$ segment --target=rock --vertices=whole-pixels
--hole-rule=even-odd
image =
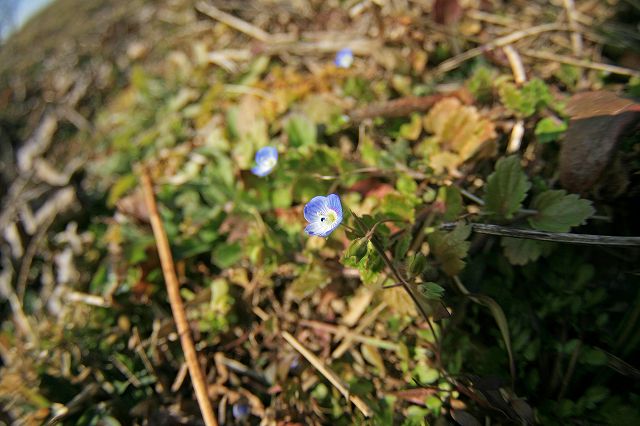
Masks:
[[[640,104],[611,92],[605,91],[596,91],[576,94],[568,101],[567,112],[571,118],[560,153],[560,180],[563,187],[572,192],[583,193],[590,191],[600,182],[615,156],[616,147],[621,137],[640,122]]]

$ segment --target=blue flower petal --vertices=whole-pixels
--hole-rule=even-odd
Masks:
[[[316,196],[307,203],[304,208],[304,216],[307,221],[312,222],[318,220],[318,214],[321,213],[327,209],[328,203],[327,197],[321,196]]]
[[[274,169],[272,168],[265,168],[265,167],[261,165],[257,165],[251,169],[251,172],[255,175],[262,177],[266,176],[267,175]]]
[[[328,200],[328,207],[337,213],[340,220],[342,220],[343,216],[342,208],[339,196],[336,194],[331,194],[326,197]]]
[[[348,68],[352,65],[353,61],[353,51],[349,48],[344,48],[337,52],[334,61],[335,65],[340,68]]]
[[[327,237],[333,230],[333,228],[323,223],[318,221],[319,222],[313,222],[305,227],[305,231],[308,235],[313,236]]]
[[[305,229],[306,233],[313,236],[327,237],[331,233],[339,226],[343,218],[342,208],[338,194],[331,194],[327,196],[316,196],[305,205],[304,210],[305,219],[310,223]]]
[[[273,159],[277,161],[278,155],[277,149],[271,146],[267,146],[258,150],[255,157],[255,161],[259,164],[269,160]]]
[[[269,146],[260,149],[256,154],[255,159],[256,165],[251,170],[255,175],[263,177],[270,173],[275,167],[277,163],[278,155],[276,148]]]

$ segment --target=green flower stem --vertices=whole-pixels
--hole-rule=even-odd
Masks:
[[[411,284],[406,281],[387,256],[383,248],[374,236],[371,240],[373,246],[378,252],[387,266],[408,294],[427,323],[436,341],[436,356],[437,364],[441,367],[441,341],[429,316],[422,306],[419,302],[418,297],[414,292],[415,289],[412,288]]]

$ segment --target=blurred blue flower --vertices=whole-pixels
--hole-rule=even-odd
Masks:
[[[275,147],[268,146],[262,148],[258,150],[255,157],[255,161],[256,165],[251,170],[253,174],[263,177],[269,174],[277,164],[278,157],[278,153]]]
[[[343,218],[341,202],[339,196],[335,194],[331,194],[327,196],[317,196],[311,199],[304,207],[304,217],[310,224],[304,229],[308,235],[315,236],[326,237],[334,231],[340,224]]]
[[[335,65],[339,68],[349,68],[352,64],[354,59],[352,50],[349,48],[344,48],[337,52],[334,61]]]
[[[247,418],[250,414],[251,410],[249,405],[243,402],[239,402],[235,404],[234,404],[232,408],[232,412],[234,417],[238,420],[242,420]]]

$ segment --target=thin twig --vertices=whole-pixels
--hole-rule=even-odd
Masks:
[[[352,331],[343,325],[335,325],[313,320],[301,320],[300,323],[301,326],[309,327],[342,336],[351,338],[357,342],[367,344],[381,349],[392,350],[398,350],[400,346],[398,344],[373,337],[358,334],[354,331]]]
[[[407,116],[414,112],[419,112],[428,110],[436,103],[446,97],[455,95],[436,94],[434,95],[404,97],[387,101],[383,101],[370,104],[364,107],[354,110],[349,113],[349,117],[352,121],[359,122],[368,118],[385,117],[400,117]]]
[[[439,75],[452,70],[456,68],[465,62],[484,53],[513,43],[524,38],[536,35],[545,32],[561,30],[564,28],[556,23],[552,24],[545,24],[518,31],[496,39],[481,46],[471,49],[445,61],[433,70],[434,75]]]
[[[558,395],[558,400],[562,400],[567,390],[576,367],[577,361],[581,351],[582,342],[579,340],[573,352],[568,365],[567,370],[563,377],[562,382],[561,388]]]
[[[579,30],[576,20],[576,11],[575,7],[574,0],[563,0],[564,7],[567,13],[569,28],[572,32],[571,35],[571,39],[572,47],[574,55],[579,56],[582,54],[583,44],[582,37]]]
[[[510,65],[515,82],[519,85],[527,81],[525,70],[520,56],[514,47],[510,45],[508,45],[503,48],[503,50],[506,55]]]
[[[156,202],[151,179],[149,173],[145,168],[141,176],[145,199],[153,232],[155,239],[172,311],[178,333],[198,403],[206,426],[218,426],[208,395],[207,387],[197,356],[180,293],[179,284],[168,239],[161,220]]]
[[[374,414],[371,409],[362,399],[355,395],[351,395],[347,387],[335,372],[327,366],[316,356],[306,348],[293,336],[289,333],[282,330],[281,335],[288,343],[311,363],[347,400],[352,402],[363,414],[366,417],[370,417]]]
[[[640,246],[640,237],[608,236],[587,234],[557,233],[534,230],[530,229],[516,228],[490,224],[471,223],[473,231],[478,233],[518,238],[565,243],[588,245],[611,246],[625,246],[629,247]],[[441,225],[441,229],[450,230],[455,228],[456,223],[445,223]]]
[[[368,327],[374,322],[377,317],[387,306],[386,302],[382,302],[375,308],[364,318],[360,322],[353,332],[356,334],[361,334]],[[338,359],[350,348],[352,344],[355,339],[351,336],[345,333],[344,337],[342,341],[338,347],[332,352],[331,357],[333,359]]]
[[[201,1],[196,5],[196,9],[202,13],[214,19],[251,37],[263,42],[268,42],[272,40],[271,34],[251,24],[225,12],[208,3]]]
[[[521,53],[526,56],[546,60],[563,63],[569,65],[601,71],[607,72],[613,74],[624,75],[634,77],[640,77],[640,71],[618,66],[578,59],[563,55],[527,49],[522,49]]]

